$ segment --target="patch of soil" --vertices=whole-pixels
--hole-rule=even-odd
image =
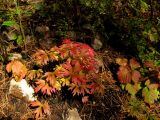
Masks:
[[[5,120],[9,119],[10,120],[26,120],[30,118],[34,118],[32,110],[29,108],[28,103],[27,103],[24,101],[9,94],[9,81],[8,81],[4,82],[4,83],[0,85],[0,119]]]

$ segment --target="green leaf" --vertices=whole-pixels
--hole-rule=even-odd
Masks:
[[[142,0],[140,0],[141,6],[141,12],[143,13],[147,11],[148,11],[149,7],[149,5],[145,2]]]
[[[17,24],[16,23],[15,21],[4,21],[2,24],[2,26],[7,26],[11,27]]]
[[[2,55],[0,55],[0,61],[4,61],[4,59]]]
[[[129,94],[130,92],[131,96],[135,96],[136,94],[141,88],[140,84],[134,84],[134,85],[129,83],[125,86],[127,87],[125,88],[128,92]]]
[[[149,33],[148,36],[149,34],[149,39],[153,42],[157,42],[159,38],[158,33]]]
[[[18,45],[21,45],[23,42],[22,36],[20,35],[19,35],[16,41]]]
[[[125,90],[125,85],[124,84],[120,84],[122,90]]]
[[[159,97],[159,91],[156,89],[149,89],[148,87],[144,87],[146,88],[143,88],[142,93],[143,98],[144,96],[144,101],[149,104],[152,105],[150,104],[154,104],[154,100],[155,102]]]
[[[16,40],[17,38],[17,37],[16,33],[12,32],[8,33],[7,32],[7,36],[9,40]]]

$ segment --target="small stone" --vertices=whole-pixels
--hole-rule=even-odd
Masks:
[[[22,55],[17,53],[11,53],[8,58],[8,60],[13,61],[11,60],[22,59]]]
[[[37,98],[33,96],[34,92],[34,89],[30,86],[29,85],[25,79],[21,79],[23,80],[17,82],[15,79],[12,79],[10,82],[10,84],[9,93],[15,97],[20,98],[18,99],[23,99],[24,101],[24,99],[28,101],[33,101],[37,99]]]
[[[102,41],[102,37],[101,39],[100,35],[97,34],[92,44],[92,47],[96,50],[97,50],[101,49],[103,45]]]
[[[80,117],[78,112],[76,108],[72,108],[74,109],[68,109],[68,116],[67,120],[82,120]]]

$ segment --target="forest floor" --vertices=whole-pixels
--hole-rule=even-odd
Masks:
[[[68,108],[69,109],[71,109],[76,108],[82,120],[124,120],[127,113],[127,109],[126,107],[128,102],[128,98],[127,94],[123,92],[117,84],[116,80],[114,80],[115,75],[117,74],[113,72],[116,71],[115,60],[117,57],[121,57],[120,53],[114,51],[110,46],[96,53],[103,64],[101,70],[98,74],[99,74],[99,77],[105,77],[105,92],[103,96],[97,95],[91,96],[91,100],[86,104],[83,104],[78,98],[74,98],[70,96],[66,93],[64,92],[63,96],[63,100],[57,96],[52,96],[49,100],[48,98],[51,109],[51,115],[47,116],[45,116],[41,119],[52,120],[62,120],[66,117]],[[17,98],[14,96],[10,95],[9,90],[9,77],[6,77],[6,78],[0,81],[0,120],[30,120],[34,119],[34,113],[32,109],[30,109],[29,104],[21,99]],[[27,43],[28,48],[25,54],[31,55],[30,54],[34,51],[33,48],[38,49],[33,45]],[[50,47],[45,45],[47,44],[41,44],[42,49],[43,48],[47,48]],[[13,51],[18,53],[17,49]],[[27,61],[27,58],[23,60]],[[22,52],[19,54],[23,54]],[[52,46],[51,44],[48,45]]]

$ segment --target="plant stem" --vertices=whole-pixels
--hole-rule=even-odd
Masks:
[[[21,12],[18,5],[17,0],[14,0],[14,1],[16,5],[16,9],[19,21],[19,24],[22,36],[23,37],[24,49],[26,49],[26,39],[23,27],[22,23]]]

